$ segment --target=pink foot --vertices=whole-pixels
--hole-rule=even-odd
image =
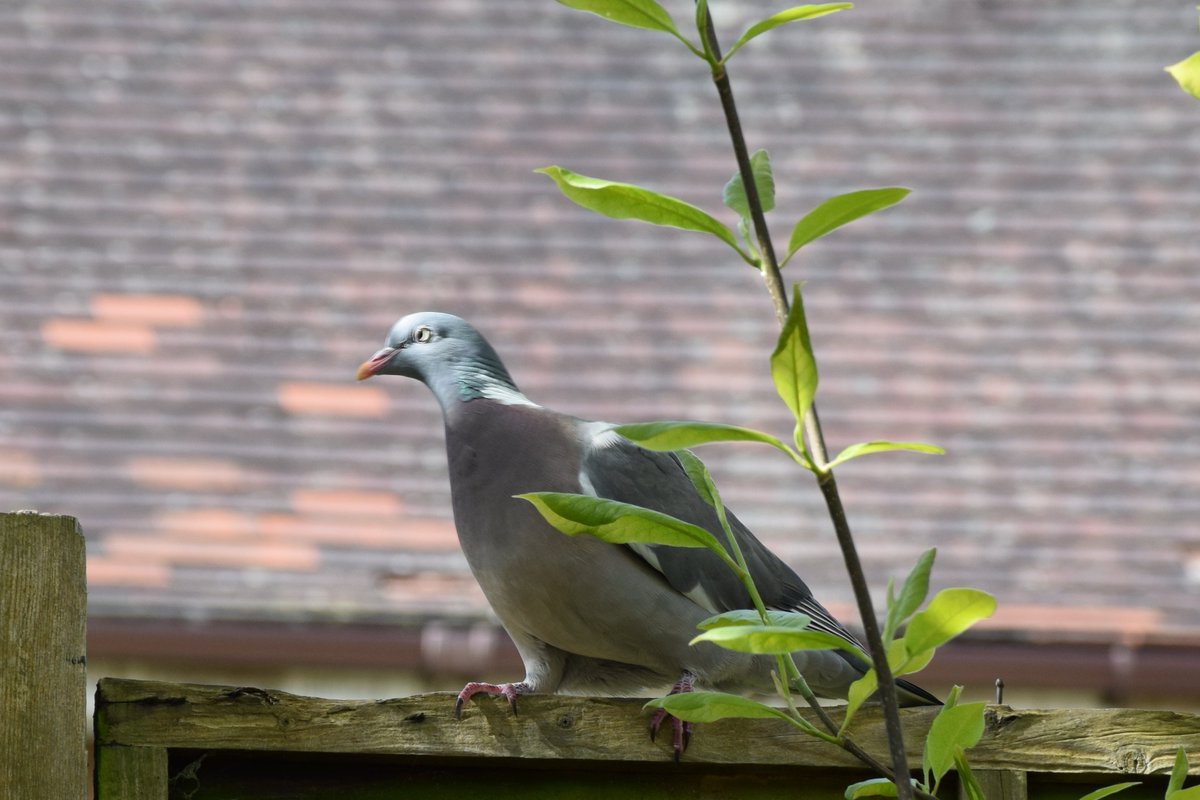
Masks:
[[[672,744],[675,762],[679,761],[682,753],[687,747],[694,725],[669,715],[665,709],[658,709],[654,714],[651,721],[650,730],[651,740],[654,741],[658,731],[665,719],[670,717],[672,732]],[[674,685],[667,696],[692,691],[694,676],[690,673],[685,671]]]
[[[455,719],[461,719],[462,705],[478,694],[501,695],[507,699],[513,714],[517,714],[516,700],[519,695],[528,693],[528,685],[523,682],[513,683],[507,683],[499,685],[479,682],[470,682],[464,686],[456,698],[455,707]]]

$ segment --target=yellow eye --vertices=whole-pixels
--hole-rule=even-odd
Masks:
[[[426,326],[419,326],[414,332],[414,341],[420,343],[425,343],[431,340],[433,334],[431,329]]]

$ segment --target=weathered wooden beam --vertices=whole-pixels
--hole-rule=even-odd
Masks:
[[[974,774],[985,797],[989,800],[1026,800],[1028,796],[1028,789],[1027,772],[1018,770],[973,770]],[[960,791],[960,798],[966,799],[966,794]]]
[[[453,719],[454,694],[436,693],[379,701],[337,701],[255,689],[103,679],[97,693],[97,741],[133,745],[155,745],[173,748],[212,748],[435,756],[439,757],[569,759],[596,761],[669,762],[669,741],[651,742],[642,699],[529,696],[520,698],[518,715],[514,716],[505,702],[486,698],[466,706],[461,720]],[[733,720],[702,726],[692,738],[685,759],[703,763],[782,764],[858,767],[859,763],[838,748],[796,733],[789,726],[763,725],[751,721]],[[877,718],[867,709],[858,739],[872,753],[885,754]],[[932,715],[920,709],[907,714],[915,735],[926,729]]]
[[[167,749],[159,747],[132,747],[108,745],[96,747],[96,797],[106,800],[167,800],[169,780]]]
[[[42,515],[34,512],[0,513],[0,785],[6,798],[84,798],[87,786],[85,625],[86,621],[85,542],[74,517]]]
[[[667,742],[650,743],[647,733],[648,717],[639,699],[538,696],[522,697],[515,717],[504,702],[486,698],[468,705],[460,721],[453,718],[453,694],[440,693],[377,701],[337,701],[255,689],[104,679],[97,692],[97,743],[202,750],[292,751],[434,757],[448,759],[524,759],[664,763],[670,758]],[[1075,709],[1029,711],[991,705],[984,740],[969,752],[973,768],[983,771],[1131,775],[1167,774],[1180,745],[1189,753],[1200,754],[1200,716],[1160,711]],[[694,764],[784,766],[860,769],[859,763],[839,749],[801,734],[785,723],[765,720],[728,720],[698,727],[683,760]],[[849,734],[877,758],[885,753],[881,720],[869,707],[854,720]],[[919,708],[903,712],[911,765],[920,766],[920,744],[937,709]],[[1192,758],[1192,773],[1200,775],[1200,758]]]

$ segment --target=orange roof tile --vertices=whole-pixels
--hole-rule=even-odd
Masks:
[[[132,558],[125,556],[102,556],[93,554],[88,556],[86,566],[88,587],[126,587],[165,588],[169,585],[170,567],[160,561],[147,561],[141,558]]]
[[[61,317],[48,319],[42,326],[41,335],[47,345],[61,350],[94,353],[116,353],[147,354],[154,351],[156,344],[155,332],[145,326],[121,322],[98,321]]]
[[[291,493],[291,504],[301,514],[322,514],[384,516],[395,516],[401,512],[402,505],[398,496],[392,492],[320,489],[297,489]]]
[[[199,324],[203,317],[203,306],[196,298],[185,295],[167,295],[102,293],[93,296],[90,304],[93,315],[98,319],[115,322],[132,323],[155,326],[193,326]]]
[[[392,549],[398,551],[452,550],[457,548],[457,536],[452,522],[439,520],[418,520],[399,518],[377,521],[364,520],[360,518],[345,519],[341,516],[268,513],[257,517],[262,537],[282,541],[298,541],[358,547]]]
[[[1117,633],[1122,639],[1135,640],[1153,634],[1162,632],[1164,620],[1162,611],[1154,608],[1122,607],[1091,607],[1018,604],[1007,602],[1000,605],[993,617],[980,623],[981,628],[1081,633]]]
[[[37,454],[28,450],[13,448],[0,448],[0,483],[13,487],[27,488],[39,485],[42,481],[42,471]]]
[[[223,540],[252,538],[258,535],[259,527],[254,515],[225,508],[190,508],[170,510],[158,513],[154,518],[155,527],[165,534],[180,537],[195,537],[210,540]]]
[[[383,580],[380,587],[387,597],[398,606],[426,606],[440,598],[448,598],[456,605],[467,605],[483,609],[487,609],[487,601],[478,585],[470,575],[449,575],[427,572],[405,575],[392,575]]]
[[[211,490],[233,490],[243,486],[247,480],[247,472],[235,461],[228,459],[151,456],[140,456],[127,460],[126,465],[134,481],[142,486],[196,491]]]
[[[169,537],[148,537],[133,533],[113,533],[104,539],[105,555],[114,560],[126,560],[134,562],[149,560],[174,566],[197,566],[239,568],[260,568],[289,571],[313,571],[319,566],[319,557],[316,547],[307,543],[277,541],[273,542],[216,542],[209,540],[202,541]]]
[[[385,416],[390,406],[388,397],[384,390],[379,387],[350,385],[345,386],[307,382],[284,382],[277,387],[277,401],[284,410],[292,414],[376,418]],[[353,376],[347,370],[347,382]]]

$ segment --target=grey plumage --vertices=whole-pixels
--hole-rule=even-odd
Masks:
[[[773,658],[731,652],[706,643],[690,647],[697,623],[715,613],[752,606],[742,585],[714,555],[702,549],[613,545],[588,537],[566,537],[546,523],[532,505],[513,496],[532,491],[582,492],[651,508],[720,533],[715,512],[699,497],[674,454],[650,452],[615,434],[608,423],[591,422],[540,407],[521,394],[493,348],[466,321],[448,314],[424,312],[403,317],[391,330],[385,348],[359,368],[360,380],[376,374],[397,374],[422,381],[433,391],[443,411],[455,521],[463,552],[492,607],[517,646],[526,668],[526,679],[510,687],[509,698],[522,693],[627,693],[669,685],[686,672],[707,689],[772,691]],[[729,518],[767,606],[811,614],[813,627],[856,641],[815,599],[802,580],[730,513]],[[797,663],[814,692],[841,698],[866,665],[838,651],[797,652]],[[906,682],[903,693],[908,704],[937,703],[937,698]]]

